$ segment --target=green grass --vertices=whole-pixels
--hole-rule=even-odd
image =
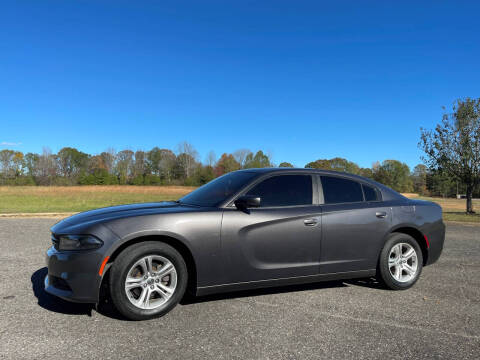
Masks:
[[[79,212],[97,208],[122,204],[175,200],[194,189],[193,187],[169,186],[144,186],[83,186],[61,187],[38,187],[30,186],[21,187],[11,186],[13,187],[2,186],[0,189],[0,214],[23,213],[56,213]]]

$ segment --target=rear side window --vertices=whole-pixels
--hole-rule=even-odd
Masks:
[[[377,189],[374,188],[370,186],[363,184],[362,185],[365,198],[365,201],[380,201],[380,195]]]
[[[248,191],[247,194],[261,197],[261,207],[291,206],[304,205],[308,205],[312,204],[312,179],[310,175],[284,175],[282,176],[275,176],[267,179],[258,184]]]
[[[325,204],[345,203],[356,202],[363,202],[363,195],[361,186],[358,182],[347,179],[334,177],[322,176],[321,178],[323,190],[324,200]]]

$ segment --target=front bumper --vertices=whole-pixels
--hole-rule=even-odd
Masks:
[[[98,272],[103,256],[101,252],[97,251],[59,252],[53,246],[47,250],[46,261],[48,269],[48,273],[45,279],[45,291],[51,294],[69,301],[87,303],[94,303],[98,302],[99,296],[99,290],[102,278]]]

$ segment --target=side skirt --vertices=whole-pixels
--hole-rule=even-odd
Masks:
[[[366,270],[336,273],[320,274],[306,276],[274,279],[246,282],[234,283],[201,287],[197,287],[196,295],[200,296],[218,293],[230,292],[253,289],[273,287],[289,285],[310,283],[346,279],[361,278],[374,276],[376,272],[375,268],[374,269]]]

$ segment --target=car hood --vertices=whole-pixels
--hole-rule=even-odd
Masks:
[[[71,232],[68,229],[83,227],[87,225],[92,225],[105,222],[116,219],[136,216],[186,212],[198,211],[200,208],[195,206],[173,202],[161,202],[159,203],[147,203],[123,205],[101,208],[79,213],[64,219],[54,225],[51,229],[52,232],[58,234]]]

